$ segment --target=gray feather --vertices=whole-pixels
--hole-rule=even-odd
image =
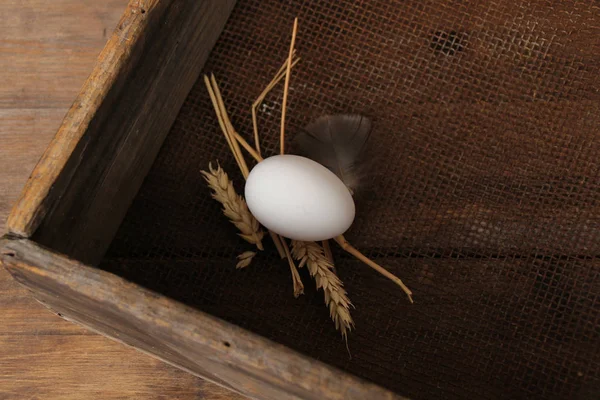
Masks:
[[[334,115],[330,116],[324,116],[311,123],[297,136],[296,141],[301,154],[325,166],[337,175],[352,192],[358,185],[361,172],[361,158],[363,154],[371,132],[371,122],[368,118],[358,115]]]

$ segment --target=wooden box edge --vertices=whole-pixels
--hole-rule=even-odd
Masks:
[[[85,265],[43,248],[31,240],[8,236],[0,241],[0,260],[16,280],[34,292],[37,299],[66,318],[105,336],[123,343],[193,374],[253,398],[279,400],[294,399],[361,400],[365,399],[398,400],[403,398],[394,393],[303,355],[229,323],[138,286],[110,273]]]

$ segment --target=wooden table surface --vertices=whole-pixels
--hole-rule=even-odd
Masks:
[[[126,6],[128,0],[1,0],[0,6],[0,125],[0,235],[6,231],[4,222],[29,174],[48,143],[93,66],[95,60]],[[181,399],[242,399],[242,397],[169,366],[150,357],[60,319],[38,303],[0,267],[0,399]]]

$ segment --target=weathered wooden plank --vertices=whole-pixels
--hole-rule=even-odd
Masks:
[[[2,81],[0,88],[0,109],[34,109],[47,108],[60,109],[63,117],[68,107],[72,104],[84,81],[93,69],[96,58],[109,37],[127,4],[128,0],[105,0],[101,2],[93,2],[89,0],[2,0],[0,8],[0,74]]]
[[[1,260],[18,281],[34,290],[38,299],[66,317],[105,335],[137,348],[165,361],[224,386],[252,397],[277,400],[294,399],[398,399],[395,394],[301,355],[242,329],[152,292],[143,289],[116,276],[87,266],[47,250],[27,239],[4,239],[0,246]]]
[[[50,190],[55,184],[60,174],[65,175],[67,162],[95,118],[100,106],[114,101],[125,84],[129,70],[138,60],[143,49],[141,43],[135,50],[131,43],[136,43],[148,29],[150,18],[140,13],[137,4],[131,3],[98,59],[95,67],[82,88],[77,98],[65,118],[60,128],[33,172],[9,218],[9,230],[24,236],[31,236],[45,215],[53,200]],[[146,5],[148,15],[163,14],[168,2],[153,1]],[[64,187],[55,187],[54,195],[64,191]]]
[[[0,109],[0,234],[4,234],[6,230],[5,224],[11,207],[18,198],[20,191],[39,158],[48,144],[64,116],[64,109]]]
[[[108,0],[98,3],[88,0],[58,0],[50,2],[42,0],[7,0],[2,2],[0,9],[0,84],[0,235],[6,234],[6,220],[11,209],[33,169],[59,127],[67,111],[93,67],[96,59],[127,5],[127,0]]]
[[[0,144],[0,236],[5,233],[6,217],[32,170],[59,127],[64,116],[93,67],[95,60],[126,7],[128,0],[2,0],[0,7]],[[137,399],[149,400],[170,399],[234,400],[244,397],[93,333],[77,325],[64,321],[34,299],[29,291],[17,283],[5,269],[0,268],[0,399],[54,399],[69,400],[92,399],[106,400]]]
[[[56,399],[67,400],[94,399],[108,400],[133,399],[172,399],[240,400],[244,397],[206,381],[197,378],[185,372],[93,333],[74,324],[66,322],[34,300],[30,292],[16,282],[4,268],[0,267],[0,343],[0,399]]]
[[[195,81],[231,10],[235,1],[144,1],[131,1],[113,36],[100,56],[95,69],[34,172],[9,219],[9,230],[21,236],[32,236],[36,231],[36,240],[63,253],[90,263],[98,262],[107,247],[140,185],[189,90]]]

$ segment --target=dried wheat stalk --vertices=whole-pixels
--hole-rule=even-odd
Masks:
[[[204,79],[205,83],[213,104],[220,126],[232,153],[244,178],[247,178],[249,171],[244,157],[239,148],[238,143],[243,143],[238,139],[237,141],[234,137],[239,137],[232,124],[228,116],[215,76],[211,74],[210,80],[205,74]],[[268,231],[281,258],[285,258],[286,256],[280,237],[271,231]],[[242,140],[247,146],[249,146],[246,142]]]
[[[323,288],[326,303],[329,308],[331,317],[347,344],[347,334],[354,326],[349,310],[352,305],[340,279],[336,275],[331,251],[328,241],[323,241],[324,248],[313,242],[292,241],[292,249],[291,254],[285,239],[269,231],[276,245],[280,242],[281,246],[277,246],[280,256],[284,251],[289,262],[294,284],[294,293],[296,297],[303,292],[302,283],[292,257],[300,261],[299,267],[306,265],[311,275],[315,280],[318,288]],[[227,114],[215,77],[204,77],[221,128],[244,177],[248,176],[249,171],[240,148],[240,144],[258,162],[264,161],[261,153],[256,112],[260,104],[277,83],[285,78],[282,108],[280,140],[280,154],[284,154],[285,144],[285,125],[287,102],[291,69],[298,61],[295,57],[295,52],[294,48],[298,22],[296,17],[294,24],[288,58],[280,70],[251,107],[254,132],[255,148],[251,146],[235,131]],[[396,283],[404,290],[412,303],[412,292],[403,284],[401,280],[365,256],[347,242],[343,235],[333,238],[344,250]],[[254,256],[254,252],[245,252],[239,256],[238,268],[247,267]],[[203,172],[207,178],[207,173]]]
[[[225,171],[218,165],[216,169],[209,162],[209,172],[201,171],[206,181],[213,192],[212,197],[223,205],[223,212],[240,231],[239,236],[248,242],[256,245],[258,249],[263,250],[262,240],[264,233],[260,228],[260,224],[250,212],[244,199],[236,193],[232,182]]]
[[[257,113],[258,109],[266,97],[275,86],[284,78],[285,78],[288,64],[287,58],[285,62],[281,67],[276,74],[272,80],[265,88],[262,92],[253,103],[251,107],[251,110],[253,125],[255,148],[258,155],[262,155],[260,143],[260,138],[258,128],[258,122]],[[292,56],[293,56],[292,69],[301,59],[295,56],[296,51],[294,50]]]
[[[375,270],[395,283],[402,288],[402,289],[406,294],[410,302],[414,303],[412,296],[412,292],[402,281],[402,280],[379,265],[372,260],[367,257],[354,247],[347,241],[343,235],[341,235],[333,239],[345,250],[345,251],[352,255],[356,258]]]
[[[236,265],[236,268],[239,269],[245,268],[250,265],[251,262],[256,254],[256,252],[251,251],[247,251],[237,256],[238,262]]]
[[[297,16],[294,20],[293,30],[288,58],[284,86],[284,90],[282,104],[281,124],[280,139],[280,154],[284,154],[285,148],[285,124],[287,104],[288,94],[294,51],[295,42],[297,33],[298,25],[298,20]]]
[[[324,240],[323,239],[322,244],[324,251],[324,253],[326,257],[333,266],[334,266],[333,269],[335,272],[335,262],[333,256],[333,255],[329,242],[329,240]]]
[[[352,305],[343,286],[342,282],[333,270],[333,265],[327,258],[322,247],[314,242],[294,241],[292,243],[292,254],[296,260],[300,261],[299,267],[306,265],[311,275],[315,280],[318,289],[323,288],[326,304],[329,308],[331,317],[344,339],[347,340],[347,333],[351,330],[354,325],[349,309]]]
[[[244,177],[247,178],[249,173],[244,157],[239,146],[240,143],[247,149],[256,154],[246,141],[236,132],[229,118],[215,77],[212,74],[210,79],[206,76],[204,77],[205,83],[213,104],[220,126],[233,154]],[[292,275],[294,294],[297,297],[303,293],[304,287],[291,255],[287,244],[283,238],[269,230],[269,233],[279,253],[282,258],[287,258]],[[258,155],[261,160],[263,159]]]

